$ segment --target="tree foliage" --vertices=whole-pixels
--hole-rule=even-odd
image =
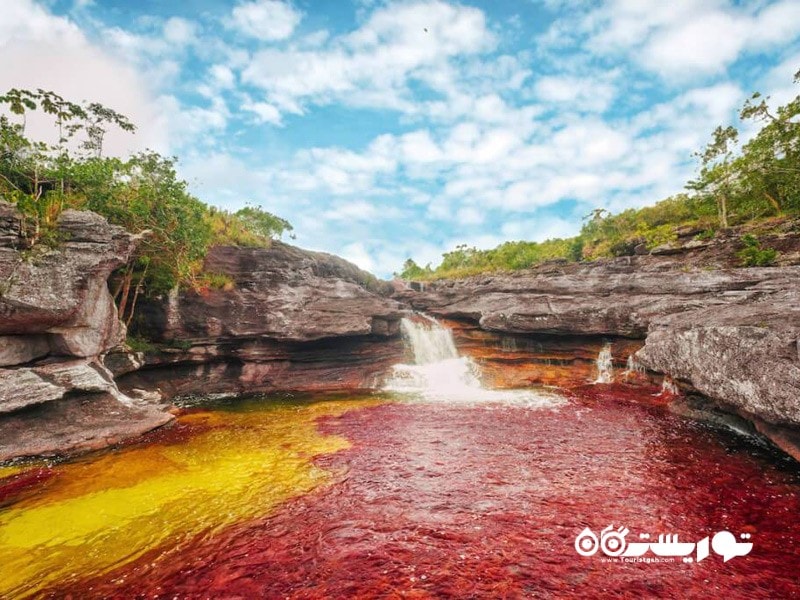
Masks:
[[[399,276],[405,279],[428,279],[458,277],[484,272],[523,269],[544,261],[555,259],[576,261],[633,254],[641,249],[649,250],[676,240],[680,229],[699,230],[698,239],[711,239],[720,228],[759,222],[778,216],[789,217],[800,215],[800,95],[773,111],[766,97],[756,93],[742,106],[740,120],[760,125],[760,130],[742,145],[739,144],[739,131],[733,126],[716,127],[707,146],[694,154],[699,162],[697,177],[685,184],[687,192],[670,197],[640,209],[629,209],[614,215],[599,207],[587,215],[579,235],[569,239],[552,239],[540,243],[520,241],[508,242],[490,250],[480,250],[463,245],[444,255],[441,264],[434,269],[421,269],[409,258]],[[773,250],[762,248],[758,240],[744,237],[740,257],[744,266],[762,266],[772,264],[777,256]],[[794,83],[800,83],[799,70]]]
[[[88,209],[105,216],[109,221],[142,236],[135,254],[118,275],[114,291],[123,320],[131,321],[139,294],[161,293],[180,285],[219,285],[219,278],[202,273],[202,261],[210,245],[230,244],[267,246],[271,240],[292,229],[288,222],[258,207],[249,207],[233,213],[207,206],[188,191],[188,184],[177,176],[176,160],[151,151],[140,152],[124,159],[103,156],[103,142],[110,127],[133,133],[136,128],[126,117],[99,103],[78,104],[64,99],[53,92],[12,89],[0,98],[0,109],[5,105],[8,114],[0,115],[0,197],[15,204],[25,218],[23,229],[30,247],[42,242],[59,243],[54,235],[58,216],[64,208]],[[56,144],[33,140],[26,135],[26,119],[33,110],[50,116],[57,133]]]

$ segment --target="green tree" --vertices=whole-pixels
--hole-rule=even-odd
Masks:
[[[409,281],[424,279],[431,274],[431,269],[429,264],[424,269],[417,264],[413,259],[409,258],[403,263],[403,268],[400,272],[393,274],[398,278]]]
[[[723,127],[719,126],[714,130],[711,141],[705,149],[694,154],[701,160],[701,171],[698,179],[687,184],[687,188],[712,196],[717,203],[720,226],[724,228],[729,227],[728,212],[728,205],[735,174],[733,167],[734,152],[738,141],[738,131],[732,126]]]
[[[260,206],[254,207],[250,205],[239,210],[234,214],[246,228],[253,234],[269,239],[277,238],[281,237],[284,232],[289,232],[293,231],[292,225],[286,220],[266,211]]]

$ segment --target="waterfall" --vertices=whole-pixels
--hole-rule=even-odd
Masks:
[[[531,390],[488,390],[481,384],[478,366],[468,357],[459,355],[450,330],[431,317],[416,315],[411,318],[403,318],[400,325],[403,336],[413,355],[414,364],[399,364],[394,366],[391,375],[384,385],[383,390],[428,401],[473,402],[496,402],[516,404],[533,408],[558,405],[564,401],[560,397]]]
[[[659,395],[679,395],[679,388],[675,383],[669,376],[665,375],[663,378],[661,391]]]
[[[645,366],[636,360],[633,354],[630,354],[627,360],[626,369],[623,373],[623,379],[627,380],[638,375],[642,375],[646,373],[646,369]]]
[[[459,358],[450,329],[441,326],[434,318],[418,316],[414,319],[401,319],[401,330],[404,338],[410,346],[414,355],[415,364],[424,365]]]
[[[613,383],[613,366],[611,348],[611,343],[606,343],[600,351],[596,360],[597,376],[594,383]]]

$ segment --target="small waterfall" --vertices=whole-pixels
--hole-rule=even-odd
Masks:
[[[627,360],[626,369],[623,373],[623,379],[627,381],[631,378],[635,377],[638,375],[642,375],[646,373],[646,369],[645,366],[636,360],[633,354],[630,354]]]
[[[413,351],[415,364],[420,365],[430,364],[452,359],[457,359],[459,356],[450,330],[440,325],[434,318],[418,316],[414,319],[401,319],[401,332]]]
[[[531,390],[489,390],[482,386],[477,365],[467,357],[459,356],[451,331],[432,318],[419,315],[401,320],[401,328],[404,339],[411,348],[415,364],[399,364],[394,366],[390,377],[384,386],[384,390],[430,401],[497,402],[517,404],[532,408],[554,406],[564,402],[561,398]]]
[[[679,395],[679,388],[675,383],[669,376],[665,375],[662,381],[662,386],[661,391],[659,395]]]
[[[606,343],[600,351],[596,360],[597,376],[594,383],[613,383],[613,360],[610,343]]]

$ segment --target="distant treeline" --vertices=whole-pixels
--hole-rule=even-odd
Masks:
[[[629,209],[615,215],[599,208],[586,216],[579,236],[566,239],[552,239],[541,242],[507,242],[491,250],[480,250],[463,245],[444,255],[441,263],[435,269],[428,265],[422,268],[409,258],[398,276],[408,280],[419,280],[462,277],[486,272],[524,269],[551,259],[578,261],[632,254],[634,248],[642,244],[648,249],[676,240],[678,229],[687,226],[701,229],[700,238],[712,238],[718,229],[760,221],[773,217],[800,215],[800,96],[772,112],[762,95],[756,92],[740,110],[740,120],[763,124],[756,136],[739,148],[737,129],[731,126],[716,128],[707,147],[695,154],[699,163],[698,177],[686,184],[687,193],[677,195],[640,209]],[[748,236],[744,241],[743,264],[766,264],[775,259],[775,253],[759,247],[757,241]],[[800,84],[800,70],[793,79]]]

